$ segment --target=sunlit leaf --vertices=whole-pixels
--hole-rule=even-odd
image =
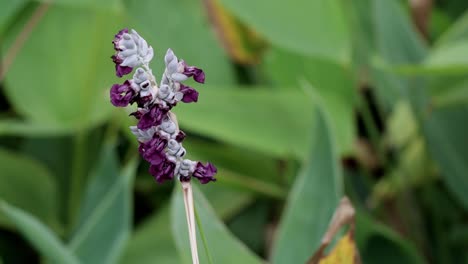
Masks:
[[[279,47],[298,52],[303,55],[323,58],[331,60],[341,64],[347,63],[350,58],[350,35],[345,21],[344,11],[339,0],[317,0],[313,1],[301,0],[297,0],[289,1],[285,6],[285,2],[276,0],[270,1],[226,0],[221,0],[225,7],[232,12],[242,21],[253,28],[268,40]]]
[[[310,141],[313,115],[310,100],[298,91],[274,91],[266,89],[224,89],[217,87],[207,87],[200,91],[199,102],[195,105],[180,105],[175,110],[182,128],[215,138],[222,141],[259,151],[274,156],[287,156],[304,157],[307,152],[307,146]]]

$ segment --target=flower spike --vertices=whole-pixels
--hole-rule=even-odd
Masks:
[[[190,182],[193,177],[203,184],[216,181],[214,177],[217,171],[216,167],[210,163],[202,164],[201,162],[185,159],[186,151],[182,144],[186,134],[179,129],[176,117],[170,110],[179,102],[189,103],[198,101],[199,93],[193,88],[181,83],[191,78],[200,84],[205,82],[205,73],[199,68],[187,65],[184,61],[179,59],[172,50],[168,49],[164,57],[165,69],[159,87],[149,65],[153,57],[153,48],[134,30],[122,29],[115,36],[112,42],[116,53],[111,57],[115,64],[117,77],[122,77],[134,71],[133,78],[125,81],[121,84],[114,84],[110,90],[111,103],[117,107],[124,107],[135,103],[139,107],[132,114],[138,121],[137,125],[129,128],[140,143],[139,150],[140,154],[150,165],[149,172],[159,184],[168,180],[177,179],[182,182]]]

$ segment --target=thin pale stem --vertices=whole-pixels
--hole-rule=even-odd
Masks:
[[[199,263],[196,234],[195,217],[194,208],[193,195],[192,186],[190,182],[181,182],[183,190],[184,202],[186,214],[188,229],[190,245],[193,264],[199,264]]]

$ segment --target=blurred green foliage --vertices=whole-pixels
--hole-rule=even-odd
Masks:
[[[135,121],[127,117],[129,109],[113,109],[109,103],[108,88],[117,81],[111,60],[113,35],[123,27],[135,28],[155,49],[154,73],[163,70],[162,55],[169,46],[182,58],[204,69],[207,75],[206,86],[199,87],[200,99],[197,104],[183,105],[175,109],[181,126],[188,134],[185,145],[191,158],[212,161],[219,169],[217,183],[195,187],[200,263],[304,263],[318,247],[340,198],[349,195],[357,211],[355,238],[364,263],[468,263],[468,56],[468,2],[461,0],[406,1],[402,0],[295,0],[289,1],[197,0],[0,0],[0,230],[0,263],[191,263],[180,187],[176,184],[158,185],[147,172],[149,166],[139,160],[136,141],[128,128]]]

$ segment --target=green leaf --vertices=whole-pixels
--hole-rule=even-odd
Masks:
[[[424,88],[419,84],[412,83],[413,80],[382,69],[375,64],[393,65],[411,65],[421,63],[424,59],[427,52],[424,44],[420,37],[416,32],[409,18],[400,5],[400,1],[373,0],[373,16],[375,43],[378,54],[377,58],[373,60],[372,78],[375,82],[377,90],[377,94],[387,109],[391,109],[394,104],[401,98],[409,98],[415,103],[414,96],[408,96],[408,92],[414,93]],[[409,89],[410,86],[418,86],[418,88],[410,87],[414,89]]]
[[[277,236],[277,240],[274,247],[272,259],[274,263],[305,263],[311,255],[320,245],[320,241],[326,230],[336,207],[342,194],[342,179],[341,170],[338,164],[338,159],[333,135],[327,118],[322,110],[317,110],[314,141],[310,150],[310,157],[306,163],[302,171],[296,180],[291,190],[281,221]],[[290,245],[294,242],[294,246]]]
[[[78,264],[79,262],[75,256],[69,251],[55,235],[55,234],[36,218],[33,216],[21,210],[10,205],[3,201],[0,201],[0,210],[18,229],[27,239],[40,253],[56,263],[71,264]]]
[[[377,49],[381,57],[391,64],[397,64],[416,63],[422,61],[426,54],[426,48],[421,38],[416,32],[408,16],[408,14],[404,13],[399,1],[373,0],[373,5],[376,41]]]
[[[195,210],[199,218],[201,226],[203,230],[203,236],[205,237],[210,255],[214,263],[246,263],[244,264],[254,263],[258,264],[263,263],[261,259],[254,254],[239,240],[233,236],[218,218],[200,191],[193,185]],[[178,250],[181,257],[182,263],[191,263],[191,256],[188,236],[188,232],[183,199],[180,185],[176,185],[173,194],[171,204],[171,215],[173,236]],[[201,236],[200,226],[197,224],[197,237],[199,248],[200,263],[209,263],[208,259],[204,251]]]
[[[468,113],[468,106],[464,105],[459,107],[449,107],[434,110],[423,123],[423,132],[426,137],[428,147],[431,155],[440,167],[440,173],[445,183],[451,192],[461,203],[466,208],[468,208],[468,193],[465,191],[468,190],[468,179],[466,176],[468,172],[468,140],[466,136],[468,132],[468,127],[466,124],[466,116]]]
[[[2,1],[1,5],[0,14],[0,39],[3,37],[1,36],[8,25],[8,23],[11,19],[20,9],[24,7],[27,2],[26,0],[9,0],[5,1]]]
[[[337,0],[317,0],[313,1],[303,0],[295,0],[287,2],[275,0],[271,1],[227,0],[221,0],[225,7],[235,14],[242,21],[252,27],[268,40],[277,46],[309,56],[332,60],[340,64],[345,64],[349,62],[350,58],[351,41],[341,3]]]
[[[47,168],[38,162],[27,157],[6,150],[0,149],[0,198],[12,205],[28,212],[50,226],[57,227],[57,195],[56,184]],[[0,218],[1,224],[14,224],[10,222],[5,222],[5,218]]]
[[[273,91],[265,89],[224,89],[216,87],[211,87],[200,90],[199,102],[195,105],[180,105],[175,110],[182,128],[215,138],[222,141],[258,151],[277,157],[292,156],[303,157],[307,154],[306,146],[310,142],[312,123],[312,108],[309,101],[302,92],[292,91]]]
[[[45,124],[40,122],[26,122],[15,119],[2,119],[0,122],[0,135],[13,136],[39,137],[44,136],[55,136],[74,132],[72,128],[69,128],[58,125]]]
[[[97,1],[93,0],[53,0],[53,3],[58,5],[62,5],[68,7],[76,9],[79,8],[84,8],[98,10],[103,10],[120,11],[123,9],[123,5],[122,0],[101,0]],[[37,0],[35,1],[46,2],[50,2],[50,0]]]
[[[383,225],[376,222],[363,211],[358,211],[356,219],[356,228],[355,232],[356,236],[356,241],[364,264],[365,263],[376,263],[389,264],[398,262],[404,264],[421,264],[425,262],[418,252],[416,247],[409,242],[408,240],[401,237],[391,229]]]
[[[448,107],[468,104],[468,80],[466,79],[454,85],[446,85],[445,84],[443,88],[432,90],[432,102],[436,108],[444,107]]]
[[[463,41],[452,44],[443,45],[439,47],[432,51],[425,62],[423,67],[432,71],[438,71],[460,73],[468,73],[468,59],[462,55],[468,53],[468,41]]]
[[[120,262],[122,264],[147,264],[158,263],[177,264],[181,262],[173,240],[170,225],[169,207],[166,207],[161,209],[156,213],[149,217],[134,233],[126,248],[124,255]]]
[[[130,263],[140,264],[161,263],[180,263],[180,258],[175,245],[170,228],[171,224],[168,206],[164,205],[164,207],[152,215],[140,226],[138,226],[127,246],[124,255],[120,262],[121,264]],[[215,211],[224,219],[229,218],[250,203],[253,198],[249,195],[221,185],[216,184],[209,186],[204,186],[203,190],[208,199],[212,200]]]
[[[64,8],[53,4],[31,34],[16,58],[6,77],[5,92],[9,101],[19,113],[32,123],[41,123],[45,127],[52,127],[77,130],[98,124],[108,117],[111,109],[105,90],[109,89],[113,74],[113,66],[109,57],[113,52],[111,42],[113,35],[117,29],[115,26],[119,18],[105,11],[99,12],[88,10]],[[19,30],[24,21],[19,21],[16,28],[5,42],[7,47]]]
[[[451,44],[455,43],[459,41],[468,39],[468,11],[465,11],[464,15],[462,16],[454,23],[452,25],[437,41],[435,45],[436,47],[441,46],[443,46],[447,44]]]
[[[207,25],[208,22],[203,14],[202,6],[201,2],[187,0],[175,1],[130,0],[126,2],[131,27],[135,28],[148,42],[154,48],[155,58],[152,63],[154,66],[152,71],[156,74],[162,73],[164,66],[163,59],[167,49],[171,48],[179,58],[183,59],[190,65],[196,65],[206,71],[206,84],[229,84],[234,82],[233,69],[227,56],[221,48],[214,35]]]
[[[77,229],[70,242],[69,247],[80,259],[84,263],[115,263],[117,260],[130,234],[132,214],[131,195],[133,179],[137,163],[135,159],[131,161],[123,169],[120,174],[118,170],[118,159],[113,146],[109,144],[106,144],[100,155],[101,159],[89,183],[85,193]]]
[[[265,64],[266,71],[280,89],[292,85],[299,88],[302,81],[307,81],[312,85],[314,89],[324,100],[324,108],[330,115],[334,131],[337,131],[337,141],[340,154],[350,154],[353,150],[355,131],[354,122],[355,124],[353,109],[356,104],[356,87],[350,70],[340,65],[328,61],[309,58],[290,52],[278,49],[272,49],[268,55]],[[288,68],[283,66],[288,64]]]

